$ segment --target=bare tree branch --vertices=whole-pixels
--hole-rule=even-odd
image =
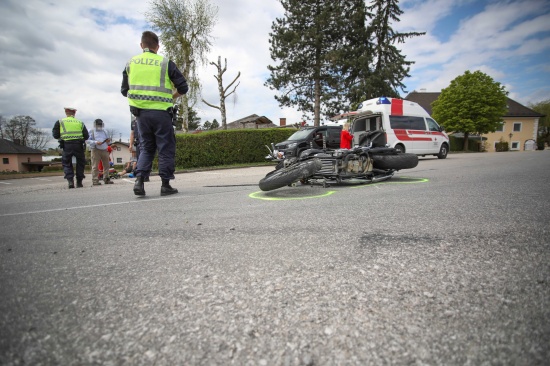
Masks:
[[[227,59],[224,59],[225,61],[224,67],[222,69],[221,60],[221,56],[219,56],[217,64],[211,61],[210,64],[216,67],[218,72],[214,77],[218,82],[218,88],[220,99],[220,105],[218,106],[213,105],[207,102],[203,98],[202,100],[204,103],[213,108],[220,110],[222,119],[222,127],[224,130],[227,129],[226,114],[225,102],[226,98],[235,92],[237,87],[239,86],[240,82],[235,85],[232,91],[227,94],[227,90],[234,84],[241,75],[240,70],[237,76],[233,80],[225,89],[223,86],[223,75],[227,69]]]

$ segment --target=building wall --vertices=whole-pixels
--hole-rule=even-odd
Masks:
[[[38,154],[0,154],[0,171],[11,171],[24,172],[29,171],[28,167],[22,164],[28,162],[42,162],[42,155]],[[5,164],[5,159],[7,159],[8,164]]]
[[[113,163],[116,165],[120,165],[130,161],[131,157],[131,154],[128,146],[117,142],[115,142],[111,144],[111,148],[113,149],[112,154]]]
[[[536,140],[538,125],[538,118],[516,117],[506,117],[504,119],[503,130],[488,134],[482,136],[487,138],[487,151],[491,152],[495,152],[495,144],[499,142],[502,138],[503,141],[508,142],[510,150],[515,151],[524,151],[525,147],[525,143],[529,140]],[[516,131],[519,127],[520,131]],[[515,125],[516,130],[513,129]]]

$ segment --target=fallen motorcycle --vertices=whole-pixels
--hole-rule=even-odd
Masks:
[[[292,186],[299,182],[303,184],[321,184],[324,188],[334,184],[341,184],[345,182],[363,184],[383,181],[391,178],[397,170],[415,168],[418,163],[418,158],[415,154],[403,153],[393,148],[384,147],[361,146],[356,146],[350,149],[308,149],[302,152],[299,157],[286,158],[272,145],[271,149],[267,146],[269,154],[266,159],[278,162],[276,169],[268,174],[259,182],[259,186],[262,191],[269,191],[286,186]]]

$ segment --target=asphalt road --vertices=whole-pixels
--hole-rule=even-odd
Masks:
[[[173,184],[181,193],[161,198],[159,177],[146,184],[147,197],[134,197],[131,180],[117,180],[110,186],[92,187],[89,176],[83,189],[68,190],[61,177],[0,181],[0,365],[381,365],[546,365],[550,357],[550,151],[450,155],[446,160],[423,158],[417,168],[398,172],[391,181],[374,185],[319,187],[286,187],[270,192],[260,192],[256,184],[271,168],[261,167],[178,174]]]

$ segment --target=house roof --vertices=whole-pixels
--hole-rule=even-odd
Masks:
[[[39,154],[44,155],[45,153],[43,151],[17,144],[9,140],[4,139],[0,139],[0,154]]]
[[[123,145],[127,147],[129,147],[129,143],[124,142],[120,141],[115,141],[114,143],[113,141],[111,145],[116,144]]]
[[[228,129],[229,128],[240,128],[245,127],[243,126],[247,124],[264,125],[271,125],[275,126],[272,121],[268,118],[264,116],[259,116],[256,114],[252,114],[252,115],[245,117],[227,124]]]
[[[431,103],[437,99],[441,93],[439,92],[419,92],[413,91],[407,95],[404,99],[417,103],[423,107],[431,116],[432,113],[432,108]],[[544,115],[537,112],[507,97],[507,103],[508,111],[503,117],[543,117]]]

